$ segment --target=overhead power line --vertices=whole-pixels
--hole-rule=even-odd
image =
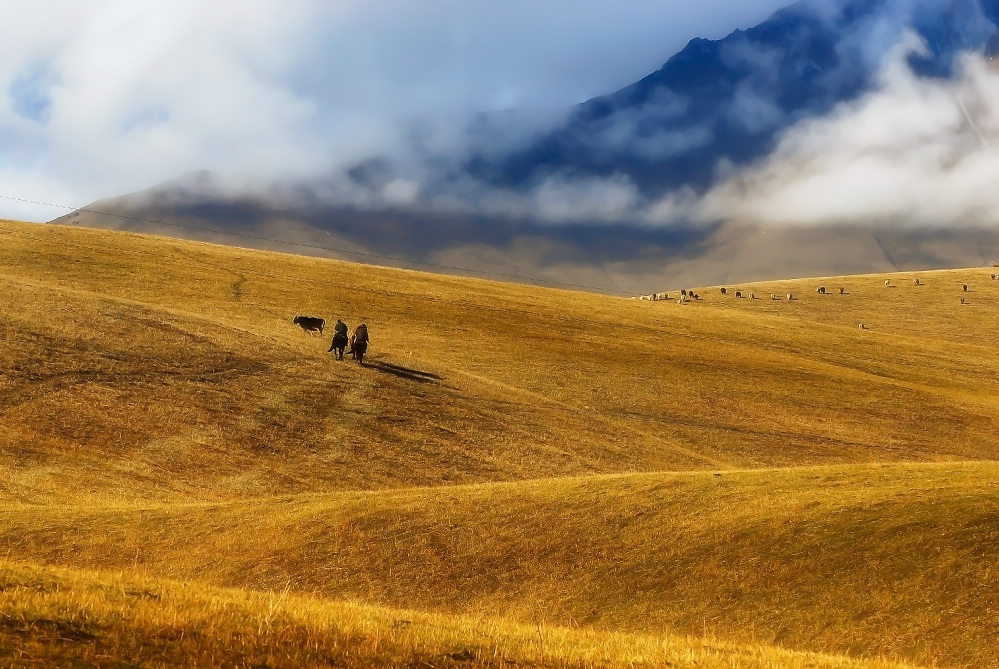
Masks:
[[[527,281],[541,284],[628,295],[635,295],[631,291],[541,278],[525,275],[505,273],[437,263],[396,256],[291,241],[247,233],[186,224],[145,217],[129,215],[24,198],[4,194],[0,194],[0,199],[68,210],[72,212],[81,212],[133,221],[185,229],[197,232],[216,234],[301,248],[411,264],[445,270],[477,274],[485,276]]]

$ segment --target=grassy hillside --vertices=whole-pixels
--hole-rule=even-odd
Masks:
[[[408,272],[91,230],[6,223],[1,227],[0,274],[4,292],[2,445],[14,473],[5,485],[24,500],[85,495],[181,500],[323,490],[374,488],[601,473],[875,461],[991,458],[999,403],[999,359],[991,354],[999,338],[999,286],[984,269],[933,274],[926,286],[886,289],[880,276],[845,280],[850,296],[807,293],[812,281],[743,287],[762,294],[800,292],[798,302],[739,301],[702,288],[703,303],[682,307]],[[369,323],[373,341],[369,369],[333,362],[324,342],[290,324],[298,313]],[[974,286],[970,305],[960,305],[960,279]]]
[[[336,603],[280,593],[249,593],[166,581],[0,563],[0,660],[7,666],[70,665],[77,666],[194,665],[212,666],[463,667],[646,667],[659,666],[713,669],[753,666],[799,669],[905,668],[899,664],[797,652],[762,646],[744,647],[713,639],[618,634],[538,625],[518,625],[497,619],[446,616],[348,603]]]
[[[999,283],[983,268],[914,274],[876,275],[802,280],[697,289],[698,303],[649,302],[442,276],[82,228],[1,222],[0,238],[0,551],[11,561],[126,572],[142,582],[168,577],[193,582],[191,597],[214,601],[218,587],[240,587],[239,598],[274,589],[318,598],[316,607],[349,600],[452,617],[485,615],[527,635],[539,624],[565,634],[634,634],[660,645],[664,633],[713,637],[735,644],[717,666],[795,666],[776,647],[832,653],[820,663],[884,657],[921,664],[999,666],[990,638],[996,637],[997,435],[999,414]],[[310,337],[290,322],[297,313],[368,324],[373,342],[364,368],[326,353],[330,338]],[[571,655],[572,639],[558,653],[517,655],[516,663],[571,666],[603,663],[593,655]],[[445,657],[431,638],[364,657],[400,658]],[[103,578],[46,570],[44,578],[70,578],[70,593],[102,589]],[[144,615],[113,633],[146,643]],[[458,636],[478,658],[488,643],[463,627]],[[20,595],[6,598],[0,620],[15,620]],[[235,636],[201,639],[221,653]],[[309,654],[274,662],[334,662]],[[0,645],[18,649],[20,636],[7,631]],[[736,288],[764,299],[737,299]]]
[[[1,515],[0,552],[52,563],[131,571],[254,589],[305,591],[319,596],[470,615],[480,613],[518,621],[644,633],[671,630],[712,635],[746,644],[755,642],[843,654],[901,657],[924,663],[999,666],[999,650],[982,640],[999,637],[999,573],[999,464],[847,466],[713,473],[622,475],[369,493],[297,496],[222,504],[128,508],[12,508]]]

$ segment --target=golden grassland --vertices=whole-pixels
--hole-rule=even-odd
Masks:
[[[733,641],[863,655],[902,657],[925,663],[999,664],[996,647],[986,640],[999,637],[999,465],[991,463],[837,466],[713,473],[636,474],[405,490],[292,496],[241,502],[115,508],[12,508],[1,514],[0,552],[41,561],[273,591],[288,589],[325,598],[354,600],[468,615],[483,613],[508,620],[642,633],[670,630],[710,634]]]
[[[0,222],[0,555],[12,561],[3,578],[59,582],[56,593],[0,584],[3,651],[85,662],[408,665],[460,663],[583,666],[644,663],[684,666],[853,666],[849,659],[998,667],[996,610],[999,605],[999,466],[994,464],[999,423],[999,284],[986,268],[893,275],[890,289],[883,275],[794,280],[719,288],[697,287],[698,303],[649,302],[405,271],[83,228]],[[368,323],[372,336],[368,365],[334,361],[328,343],[291,325],[296,313]],[[418,609],[450,631],[440,636],[391,629],[394,610]],[[279,638],[259,626],[270,592],[286,593],[287,636]],[[61,618],[94,622],[82,640],[58,642],[58,629],[23,622]],[[111,595],[123,580],[177,594],[155,601]],[[167,615],[181,615],[189,642],[174,647],[155,632]],[[196,636],[219,601],[232,602],[233,616]],[[487,618],[503,642],[480,630]],[[736,299],[736,288],[766,299]],[[779,649],[829,653],[820,658]]]
[[[440,615],[352,603],[331,602],[281,593],[257,593],[152,579],[140,579],[85,571],[47,568],[0,562],[0,662],[27,666],[41,663],[113,665],[174,664],[214,666],[467,667],[593,667],[600,666],[706,668],[767,667],[851,669],[860,668],[904,669],[905,665],[783,650],[760,645],[740,646],[715,639],[621,634],[535,624],[519,625],[496,619]]]

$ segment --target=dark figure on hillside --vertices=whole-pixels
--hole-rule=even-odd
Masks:
[[[362,323],[355,328],[350,340],[351,351],[347,352],[363,366],[363,357],[370,341],[366,324]]]
[[[334,333],[328,353],[335,351],[335,359],[339,360],[343,360],[344,351],[348,343],[348,329],[345,323],[338,319],[334,327]]]

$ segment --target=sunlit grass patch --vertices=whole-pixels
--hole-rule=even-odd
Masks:
[[[713,639],[619,634],[544,625],[521,625],[494,618],[450,616],[312,599],[281,592],[251,593],[152,579],[143,580],[106,574],[0,563],[0,661],[24,666],[41,663],[115,667],[121,664],[205,666],[401,666],[684,667],[889,668],[903,665],[789,651],[761,645],[741,646]]]

